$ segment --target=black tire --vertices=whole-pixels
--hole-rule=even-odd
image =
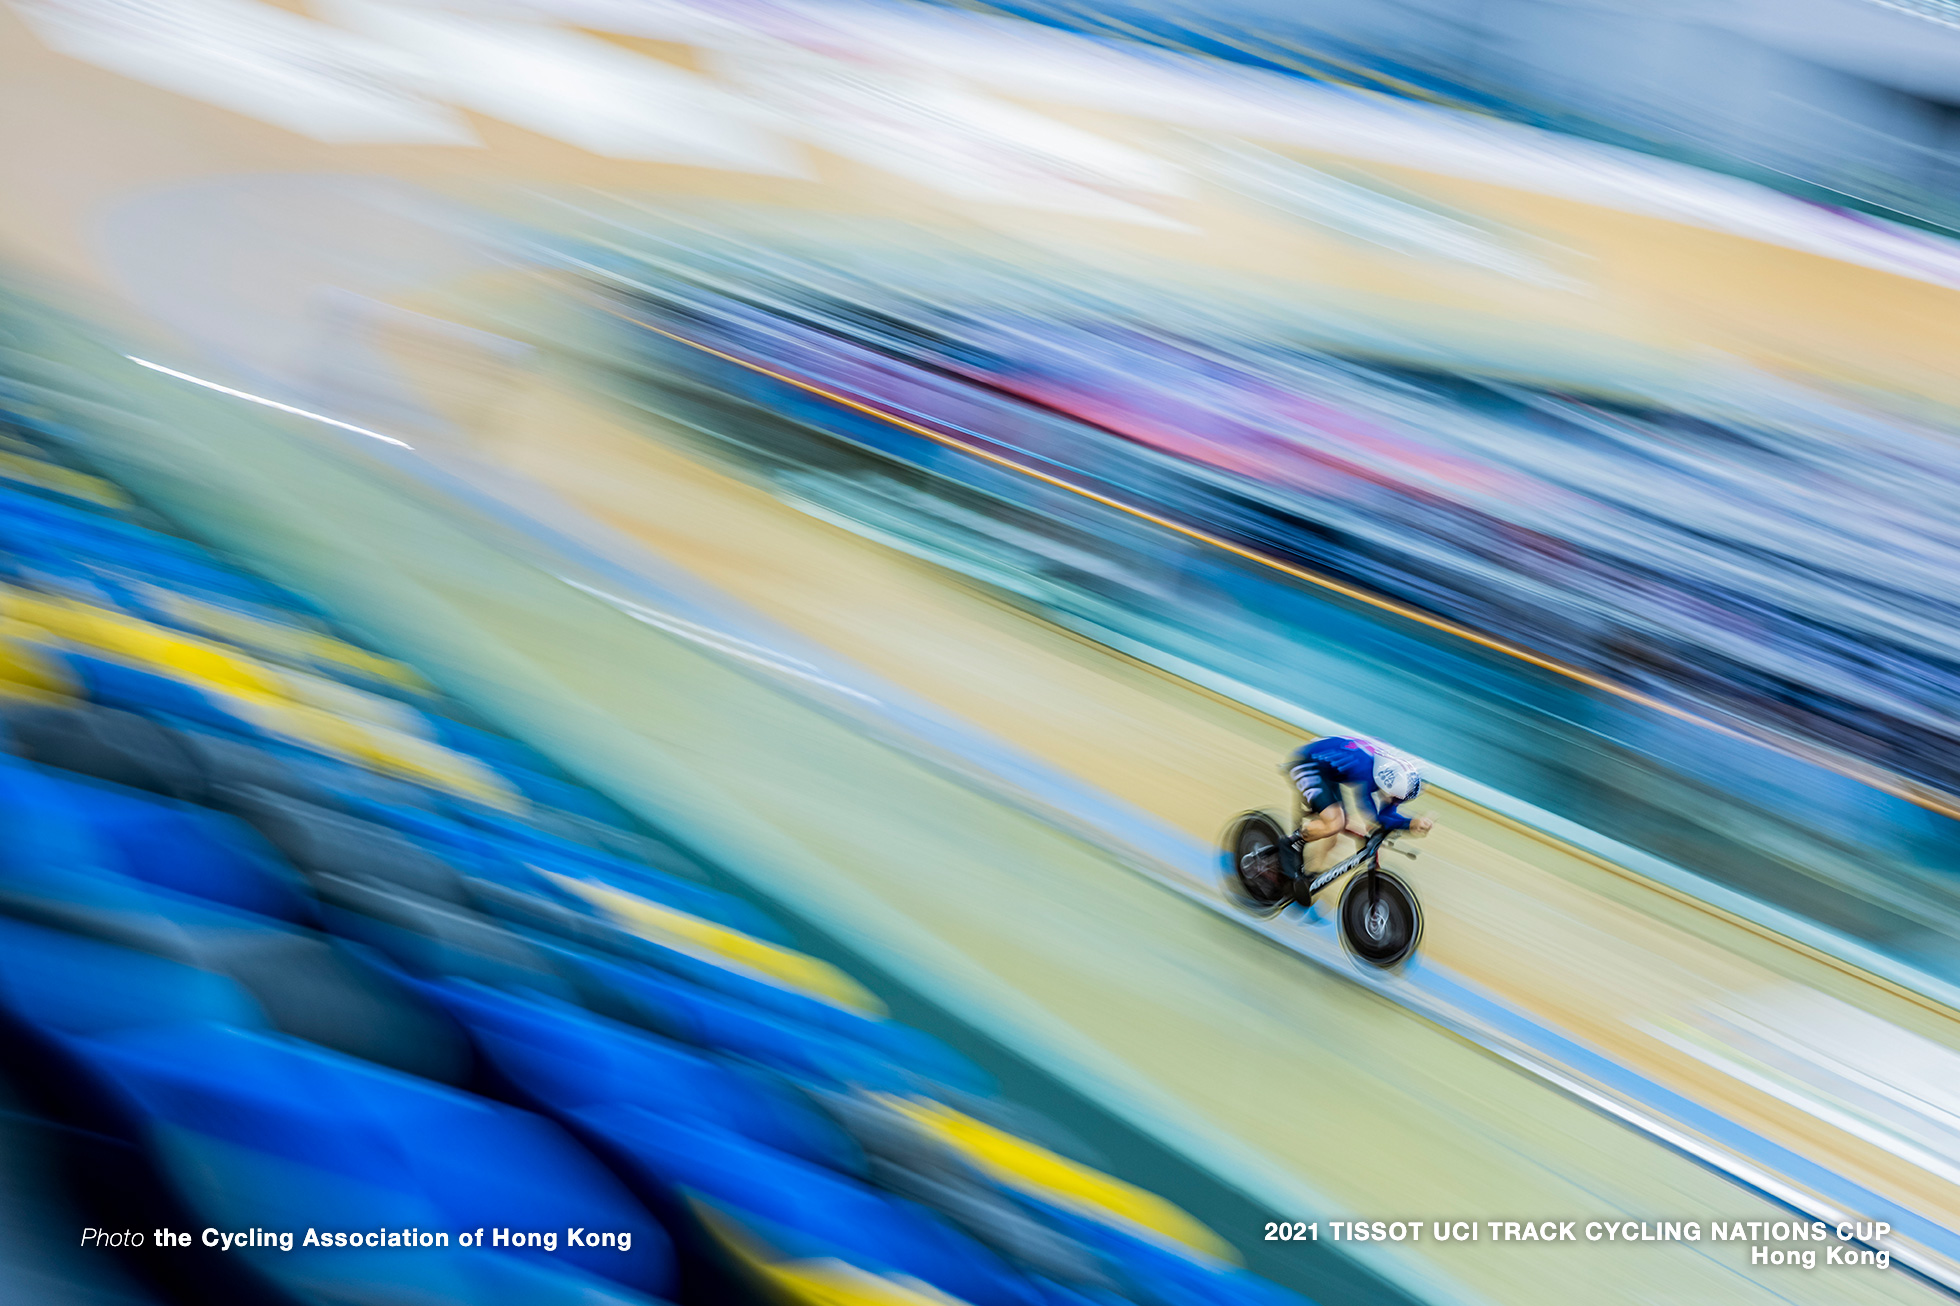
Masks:
[[[1365,869],[1351,878],[1341,898],[1339,913],[1342,940],[1350,954],[1366,965],[1387,969],[1400,964],[1416,950],[1424,926],[1419,901],[1404,881],[1392,873],[1376,868]]]
[[[1244,813],[1231,824],[1223,841],[1222,876],[1226,893],[1241,910],[1258,917],[1272,917],[1293,902],[1293,892],[1300,869],[1299,851],[1291,845],[1283,827],[1266,812]]]

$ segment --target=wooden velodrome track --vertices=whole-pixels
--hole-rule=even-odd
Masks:
[[[174,428],[176,493],[234,540],[282,563],[580,767],[711,848],[780,877],[791,900],[845,915],[877,947],[994,1011],[1025,1045],[1301,1208],[1274,1218],[1770,1219],[1774,1208],[1399,1010],[1144,884],[1106,853],[1000,804],[552,578],[529,543],[497,537],[424,482],[307,423],[199,421]],[[417,309],[452,313],[493,293],[435,241],[407,246],[361,202],[321,211],[292,175],[410,178],[456,199],[493,204],[507,182],[620,187],[941,219],[943,201],[818,149],[818,178],[788,181],[602,157],[471,112],[480,147],[328,145],[55,55],[1,14],[0,80],[38,128],[7,135],[1,237],[11,258],[168,351],[173,362],[318,388],[312,313],[322,284]],[[449,420],[420,449],[441,470],[493,489],[519,477],[811,641],[1199,840],[1237,809],[1280,797],[1273,761],[1296,737],[1279,723],[1044,625],[928,567],[802,515],[694,459],[599,397],[572,365],[548,360],[494,404],[457,402],[455,378],[403,354],[389,360],[425,409]],[[1678,377],[1712,348],[1887,391],[1918,407],[1951,402],[1952,290],[1714,232],[1403,168],[1396,182],[1555,236],[1597,268],[1586,296],[1472,278],[1425,279],[1381,257],[1192,198],[1183,215],[1200,233],[1129,232],[1140,250],[1241,270],[1283,268],[1302,288],[1525,368],[1555,333],[1577,342],[1551,365],[1594,374],[1625,361]],[[1430,911],[1429,953],[1521,1007],[1756,1130],[1954,1228],[1960,1199],[1952,1182],[1692,1055],[1698,1031],[1727,1003],[1807,1020],[1819,995],[1881,1026],[1960,1048],[1952,1015],[1461,802],[1439,794],[1440,829],[1411,873]],[[1497,1247],[1427,1244],[1356,1249],[1393,1278],[1440,1301],[1863,1301],[1926,1295],[1905,1276],[1755,1268],[1727,1245]],[[988,220],[1075,241],[1110,224],[992,209]],[[166,378],[130,380],[164,414],[192,401]],[[1077,109],[1056,114],[1121,135],[1127,127]],[[641,42],[640,58],[690,59]]]

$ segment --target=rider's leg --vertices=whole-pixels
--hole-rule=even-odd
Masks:
[[[1297,803],[1295,810],[1301,856],[1302,875],[1295,887],[1295,895],[1302,902],[1307,901],[1300,893],[1313,877],[1331,865],[1336,839],[1347,825],[1339,776],[1325,764],[1303,757],[1291,769]]]
[[[1346,829],[1347,817],[1343,806],[1337,801],[1312,814],[1300,827],[1299,834],[1302,841],[1302,887],[1332,864],[1337,838]]]

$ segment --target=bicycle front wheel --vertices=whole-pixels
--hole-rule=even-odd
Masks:
[[[1390,872],[1374,867],[1353,876],[1342,896],[1339,911],[1342,939],[1349,952],[1358,960],[1375,967],[1386,968],[1398,965],[1414,952],[1421,937],[1423,921],[1419,902],[1406,883]]]

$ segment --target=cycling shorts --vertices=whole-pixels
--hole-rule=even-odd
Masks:
[[[1299,758],[1288,772],[1300,792],[1308,814],[1313,815],[1342,803],[1341,781],[1337,771],[1330,763],[1311,758]]]

